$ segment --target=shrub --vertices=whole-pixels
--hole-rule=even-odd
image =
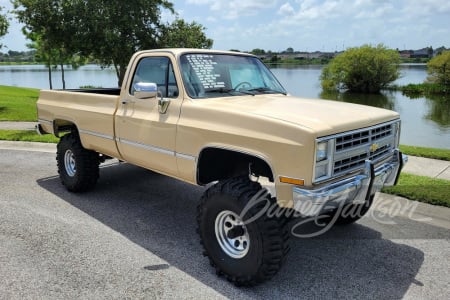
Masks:
[[[448,89],[450,88],[450,51],[445,51],[430,60],[427,65],[427,71],[429,75],[428,77],[428,81],[442,85]]]
[[[399,72],[398,65],[400,61],[398,52],[387,48],[384,45],[380,44],[375,47],[369,45],[365,45],[355,48],[350,48],[337,56],[322,70],[321,79],[322,88],[325,90],[348,90],[354,92],[377,93],[399,77]]]

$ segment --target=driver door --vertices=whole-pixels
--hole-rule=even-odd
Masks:
[[[148,56],[147,53],[145,57],[140,58],[134,71],[133,78],[128,85],[128,93],[121,98],[116,115],[115,125],[118,149],[125,160],[134,164],[169,175],[177,176],[177,168],[175,152],[176,128],[179,118],[182,100],[179,91],[171,60],[169,56]],[[135,94],[136,83],[155,83],[158,89],[157,96],[140,100]],[[170,101],[169,106],[165,112],[160,112],[159,101]]]

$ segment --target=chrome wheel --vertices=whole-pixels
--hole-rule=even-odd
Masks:
[[[73,153],[69,148],[65,153],[64,158],[64,162],[65,170],[68,176],[73,177],[76,173],[76,165],[75,158]]]
[[[242,258],[248,253],[250,245],[250,239],[248,231],[241,218],[235,213],[231,211],[226,210],[219,213],[216,218],[215,223],[215,232],[217,240],[222,250],[228,255],[233,258]]]

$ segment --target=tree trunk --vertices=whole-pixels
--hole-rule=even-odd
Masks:
[[[123,81],[124,75],[123,73],[122,75],[122,68],[118,65],[115,63],[114,62],[114,66],[117,78],[118,78],[118,87],[121,87]]]
[[[67,89],[66,88],[65,77],[64,69],[64,65],[62,61],[60,67],[61,65],[62,76],[61,74],[62,78],[62,82],[63,90]]]
[[[48,65],[48,69],[49,85],[51,90],[53,89],[52,84],[52,75],[51,66],[51,62],[49,61]]]
[[[119,83],[118,87],[120,88],[122,85],[124,78],[126,70],[126,67],[120,66],[119,67]]]

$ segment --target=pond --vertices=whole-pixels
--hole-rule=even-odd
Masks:
[[[450,149],[450,101],[441,101],[422,97],[414,99],[404,96],[399,92],[384,92],[379,95],[323,93],[321,89],[319,77],[323,66],[297,66],[293,67],[278,66],[270,68],[289,92],[295,96],[311,98],[321,98],[355,103],[391,109],[400,113],[402,121],[401,144]],[[49,88],[47,69],[41,65],[28,65],[24,66],[0,66],[0,84],[25,87],[44,88]],[[111,87],[117,86],[117,80],[114,70],[110,68],[103,69],[95,65],[87,65],[75,70],[68,68],[65,73],[67,88],[79,88],[80,86]],[[401,65],[402,77],[396,81],[397,84],[420,83],[427,77],[425,65],[415,64]],[[53,70],[53,88],[62,88],[60,70]]]

